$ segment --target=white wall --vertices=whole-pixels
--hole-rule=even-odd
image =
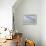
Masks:
[[[15,7],[13,10],[15,10],[14,15],[15,15],[15,27],[19,32],[23,32],[25,38],[27,37],[28,39],[33,39],[35,41],[36,44],[36,46],[41,46],[40,44],[41,44],[41,1],[40,0],[23,0],[23,2],[17,8]],[[37,24],[36,25],[23,25],[23,17],[24,17],[24,15],[32,15],[33,14],[37,15]],[[15,5],[14,5],[15,6]],[[16,8],[16,9],[15,8]]]
[[[10,29],[12,28],[12,8],[13,4],[17,1],[15,0],[0,0],[0,27],[3,27],[1,26],[6,27]]]
[[[41,3],[41,34],[42,42],[42,46],[46,46],[46,0],[42,0]]]

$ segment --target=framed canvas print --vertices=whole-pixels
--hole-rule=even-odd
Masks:
[[[37,16],[35,15],[24,15],[24,19],[23,22],[24,20],[24,25],[33,25],[37,24]]]

